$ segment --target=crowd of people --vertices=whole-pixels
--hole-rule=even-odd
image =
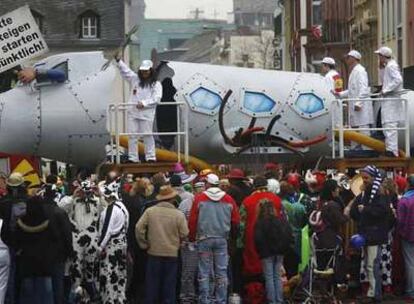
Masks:
[[[334,278],[334,288],[342,294],[359,282],[363,302],[379,303],[385,294],[405,294],[407,299],[414,302],[414,221],[414,176],[405,177],[398,173],[393,180],[375,166],[366,166],[357,173],[363,182],[351,191],[348,176],[308,170],[303,176],[295,172],[284,173],[279,165],[268,162],[261,174],[251,177],[238,167],[218,174],[209,169],[188,174],[181,164],[176,164],[170,173],[159,173],[150,177],[123,175],[111,170],[102,181],[81,172],[71,184],[63,184],[57,176],[49,175],[39,189],[28,189],[23,177],[17,172],[1,179],[5,181],[0,204],[0,303],[106,303],[224,303],[242,300],[248,303],[285,303],[292,300],[292,284],[299,284],[297,278],[304,277],[310,266],[303,239],[309,236],[315,249],[339,248]],[[351,238],[343,228],[351,222],[355,222],[356,230]]]

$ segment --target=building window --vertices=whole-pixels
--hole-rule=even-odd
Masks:
[[[382,0],[382,4],[381,6],[382,12],[381,10],[382,16],[382,39],[384,40],[387,38],[388,34],[388,30],[387,13],[387,0]]]
[[[322,13],[322,9],[321,0],[313,0],[312,5],[312,25],[321,25],[323,22]]]
[[[92,11],[88,11],[86,12],[80,16],[81,29],[80,37],[86,39],[95,39],[99,38],[99,27],[100,23],[99,16],[93,12]]]

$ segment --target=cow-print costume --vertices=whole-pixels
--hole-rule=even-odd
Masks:
[[[126,303],[127,264],[127,236],[126,236],[129,218],[128,212],[125,206],[119,201],[115,201],[108,206],[102,213],[100,222],[101,232],[99,240],[99,249],[101,253],[102,251],[99,272],[99,287],[102,303],[109,304],[122,304]]]
[[[83,283],[94,284],[97,280],[97,268],[99,221],[103,206],[101,200],[96,196],[92,195],[87,198],[69,197],[65,197],[63,207],[68,213],[70,219],[73,225],[73,245],[75,253],[72,263],[71,272],[75,288]]]

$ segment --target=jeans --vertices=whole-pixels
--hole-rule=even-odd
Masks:
[[[281,273],[282,269],[283,261],[283,256],[274,256],[260,260],[262,261],[263,272],[265,279],[266,291],[267,299],[269,304],[283,304],[283,289]]]
[[[405,263],[406,283],[406,292],[407,296],[414,298],[414,243],[409,242],[404,240],[402,240],[402,251],[404,258]]]
[[[381,300],[382,296],[382,278],[380,269],[381,253],[381,244],[376,246],[369,246],[365,247],[366,253],[365,257],[366,261],[366,267],[369,284],[369,288],[367,293],[367,297],[374,298],[377,300]]]
[[[22,280],[22,284],[20,294],[20,300],[19,304],[54,304],[53,295],[52,281],[51,277],[27,277]]]
[[[5,302],[7,304],[13,304],[17,302],[18,300],[18,289],[19,283],[20,281],[17,273],[16,264],[16,255],[14,250],[9,248],[10,266],[8,280],[6,295]]]
[[[10,265],[10,259],[9,250],[7,249],[0,249],[0,303],[4,303],[5,297],[6,295],[9,275]]]
[[[198,246],[199,262],[198,266],[199,286],[199,304],[205,304],[210,303],[209,296],[210,292],[209,287],[210,270],[214,269],[215,281],[215,303],[219,304],[223,304],[227,303],[227,298],[228,278],[227,274],[228,268],[228,248],[227,240],[223,238],[210,238],[199,241]]]
[[[64,292],[64,281],[65,263],[63,262],[61,263],[57,263],[54,268],[53,270],[52,277],[52,286],[53,290],[54,304],[63,304],[65,303]]]
[[[160,257],[148,255],[147,262],[145,286],[146,291],[145,304],[152,304],[156,303],[165,304],[176,304],[176,281],[178,265],[178,258],[174,257]],[[158,295],[161,295],[161,299],[158,299]]]

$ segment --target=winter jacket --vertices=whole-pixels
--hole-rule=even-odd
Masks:
[[[1,238],[9,247],[14,248],[15,246],[15,240],[16,222],[19,217],[23,216],[26,212],[26,205],[29,198],[26,194],[21,193],[15,196],[10,194],[5,196],[0,202],[0,216],[3,220],[3,225],[1,231]]]
[[[262,259],[270,257],[277,255],[284,255],[287,251],[287,249],[293,245],[293,237],[292,232],[288,223],[284,220],[276,217],[261,220],[256,222],[254,230],[254,241],[257,252],[261,260]]]
[[[341,226],[347,222],[347,217],[343,213],[340,204],[334,201],[330,201],[325,203],[324,203],[321,209],[321,218],[323,225],[323,229],[316,233],[317,237],[316,247],[319,248],[330,249],[335,248],[338,244],[338,234],[339,236]]]
[[[370,187],[363,193],[356,197],[350,213],[352,219],[356,221],[358,225],[358,232],[363,235],[366,239],[368,246],[380,245],[386,243],[388,240],[388,231],[387,206],[388,202],[384,195],[378,194],[373,198],[371,203],[369,203],[371,191]],[[360,212],[357,207],[361,205],[365,206],[362,212]]]
[[[59,235],[59,237],[56,243],[56,247],[58,248],[58,261],[63,263],[74,254],[72,232],[72,225],[66,212],[62,208],[58,207],[56,203],[53,199],[49,198],[44,198],[45,213],[51,222],[51,227],[53,227]]]
[[[208,238],[229,238],[230,231],[238,226],[240,221],[240,217],[238,208],[233,198],[217,187],[212,187],[201,193],[196,196],[190,212],[189,222],[190,236],[191,241],[207,239]]]
[[[414,243],[414,190],[412,189],[408,191],[404,195],[400,200],[398,204],[397,215],[397,226],[398,232],[404,240]]]
[[[147,249],[147,253],[153,256],[166,257],[177,257],[181,242],[188,234],[188,228],[186,219],[184,214],[170,203],[166,202],[161,202],[156,205],[147,209],[136,225],[135,232],[136,238],[139,244],[142,249]]]
[[[244,200],[240,210],[241,219],[240,226],[240,233],[237,244],[239,248],[244,248],[243,253],[243,271],[247,274],[253,274],[253,275],[262,273],[262,267],[254,242],[254,228],[256,224],[259,202],[264,199],[268,200],[272,202],[277,216],[281,216],[282,206],[281,199],[276,195],[270,192],[258,190],[254,192]]]
[[[60,260],[61,249],[59,245],[59,240],[64,237],[56,226],[57,220],[53,211],[50,206],[46,205],[40,198],[34,197],[27,202],[27,214],[17,220],[16,231],[16,244],[17,262],[19,266],[21,276],[26,277],[39,276],[44,277],[51,276],[57,264]]]

